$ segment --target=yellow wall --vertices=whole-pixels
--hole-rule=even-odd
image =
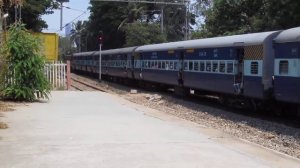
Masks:
[[[34,35],[37,35],[42,41],[42,47],[44,52],[43,52],[47,59],[47,60],[51,61],[55,61],[58,60],[58,44],[59,38],[57,34],[55,33],[34,33]]]

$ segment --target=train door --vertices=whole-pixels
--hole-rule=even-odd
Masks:
[[[134,55],[132,55],[131,58],[131,68],[132,78],[135,79],[134,72]]]
[[[183,86],[184,84],[184,78],[183,74],[184,70],[184,55],[185,55],[184,51],[180,51],[178,61],[178,84],[179,86]]]
[[[122,64],[121,62],[122,71],[123,75],[122,73],[122,77],[126,78],[127,76],[127,54],[123,54],[122,57]]]
[[[128,53],[126,59],[127,63],[126,64],[127,77],[130,78],[132,78],[132,68],[131,64],[132,60],[131,61],[132,57],[132,53]]]
[[[134,53],[132,60],[133,74],[133,78],[137,79],[141,78],[141,55],[143,54],[138,53]]]
[[[237,62],[235,68],[234,85],[234,90],[236,94],[243,94],[243,86],[244,70],[244,48],[242,47],[240,47],[236,49],[236,54]]]

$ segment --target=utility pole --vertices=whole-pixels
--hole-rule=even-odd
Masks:
[[[185,12],[186,10],[185,15],[185,40],[188,40],[189,38],[189,16],[188,18],[189,12],[189,1],[186,5],[186,9]]]
[[[102,50],[103,36],[102,30],[101,32],[100,30],[99,41],[99,79],[101,82],[102,78],[102,52],[101,54]]]
[[[60,8],[61,6],[60,11],[60,31],[62,31],[63,17],[63,2],[60,2]]]
[[[163,35],[164,29],[164,6],[161,6],[161,32]]]
[[[63,3],[68,2],[70,1],[68,0],[58,0],[56,1],[60,3],[60,30],[61,32],[63,28],[62,24],[63,26]]]

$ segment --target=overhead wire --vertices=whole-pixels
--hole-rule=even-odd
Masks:
[[[72,8],[67,6],[63,6],[64,8],[69,9],[74,11],[83,12],[85,12],[83,10]]]
[[[82,16],[88,12],[88,10],[83,11],[82,13],[72,20],[64,25],[62,28],[63,29],[64,28],[69,24],[80,18]],[[60,32],[61,30],[60,29],[55,32]]]

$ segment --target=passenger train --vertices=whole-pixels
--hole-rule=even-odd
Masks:
[[[280,31],[276,31],[219,37],[175,42],[107,50],[101,52],[101,74],[105,77],[155,84],[169,88],[173,88],[177,91],[195,90],[198,93],[216,95],[225,100],[229,98],[248,100],[254,105],[274,102],[266,106],[272,106],[278,102],[284,106],[281,107],[296,107],[299,114],[300,112],[300,27]],[[73,71],[79,71],[94,74],[99,74],[99,51],[74,53],[71,59],[71,66]]]

